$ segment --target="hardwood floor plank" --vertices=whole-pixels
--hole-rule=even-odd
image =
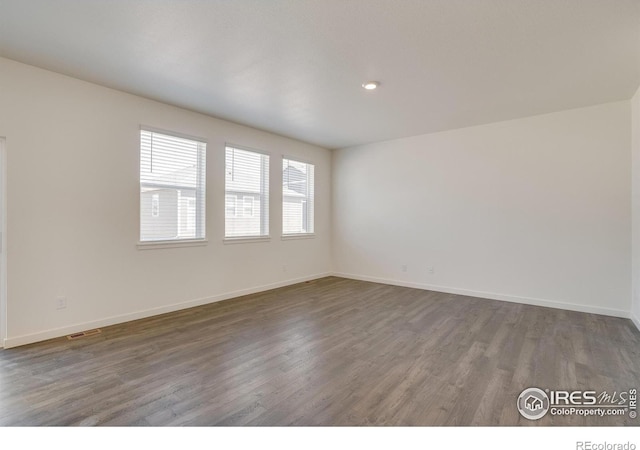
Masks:
[[[158,426],[383,425],[640,425],[640,420],[621,417],[546,416],[536,422],[521,417],[516,408],[517,397],[524,388],[612,391],[640,388],[640,333],[629,320],[329,277],[323,279],[105,328],[100,335],[73,341],[57,339],[0,352],[0,425]]]

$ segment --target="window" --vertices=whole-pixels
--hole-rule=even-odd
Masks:
[[[262,153],[231,147],[226,147],[226,158],[225,193],[227,198],[234,197],[234,215],[231,209],[227,204],[225,216],[225,238],[262,237],[269,235],[269,156]],[[236,201],[242,198],[242,204]]]
[[[283,235],[306,234],[314,233],[314,165],[284,158],[283,163]]]
[[[206,143],[202,141],[141,129],[140,138],[140,242],[205,239],[205,169]]]

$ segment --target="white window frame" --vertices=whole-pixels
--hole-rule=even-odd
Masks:
[[[296,239],[315,238],[315,172],[316,164],[308,160],[299,157],[283,155],[281,164],[280,165],[282,171],[281,174],[281,181],[284,186],[284,170],[283,165],[285,160],[289,160],[298,163],[306,164],[313,167],[313,177],[311,185],[311,194],[309,197],[309,191],[303,199],[307,204],[307,217],[312,223],[313,231],[309,232],[289,233],[284,233],[284,190],[282,196],[281,214],[282,216],[282,232],[281,239],[284,240]]]
[[[268,165],[265,176],[267,178],[262,181],[263,188],[260,194],[260,202],[261,215],[260,219],[261,235],[255,235],[227,236],[225,224],[223,243],[230,244],[250,242],[267,242],[271,240],[270,231],[271,227],[270,220],[270,202],[271,191],[270,187],[271,179],[271,155],[269,152],[227,142],[225,145],[225,180],[228,173],[228,167],[226,166],[227,150],[232,149],[255,153],[266,157]],[[244,199],[241,207],[238,200],[236,203],[236,217],[243,217],[238,214],[238,209],[244,214]],[[227,187],[225,181],[225,195],[234,195],[227,193]],[[254,198],[253,212],[255,216],[255,200]],[[226,209],[225,211],[225,219],[226,217]]]
[[[198,152],[198,161],[196,195],[196,236],[201,233],[201,237],[177,238],[161,240],[141,240],[141,218],[139,215],[137,249],[144,250],[166,248],[198,246],[207,245],[208,243],[206,232],[206,154],[207,140],[203,138],[158,128],[140,125],[138,146],[140,153],[142,150],[142,133],[147,132],[159,134],[193,141],[203,145],[203,149]],[[139,169],[139,188],[140,193],[143,185],[151,186],[149,183],[142,183],[141,176]],[[142,214],[142,204],[139,202],[138,209],[140,214]],[[180,186],[173,186],[171,188],[180,189]],[[193,187],[189,186],[185,189],[193,190]],[[200,212],[198,209],[198,204],[202,205]],[[141,161],[141,152],[138,160]]]

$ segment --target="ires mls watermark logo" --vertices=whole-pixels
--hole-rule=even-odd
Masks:
[[[606,416],[627,416],[632,419],[637,418],[637,389],[633,388],[626,391],[600,392],[591,390],[585,391],[577,390],[573,391],[541,389],[532,387],[522,391],[517,400],[517,408],[521,415],[530,420],[537,420],[543,417],[548,413],[555,416],[565,416],[572,415],[605,417]]]
[[[534,420],[540,419],[546,415],[550,407],[550,401],[548,395],[542,390],[538,388],[527,388],[522,392],[518,398],[517,405],[520,414],[527,419]]]

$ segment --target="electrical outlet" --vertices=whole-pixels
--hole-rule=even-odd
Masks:
[[[401,267],[401,271],[403,272],[407,272],[408,267],[406,266],[408,265],[402,265]]]
[[[56,309],[60,310],[61,309],[66,309],[67,307],[67,298],[63,296],[60,296],[56,298]]]
[[[435,272],[435,270],[433,266],[429,266],[427,269],[428,273],[430,274],[434,274]]]
[[[285,274],[286,273],[288,269],[287,265],[282,265],[282,270]]]

